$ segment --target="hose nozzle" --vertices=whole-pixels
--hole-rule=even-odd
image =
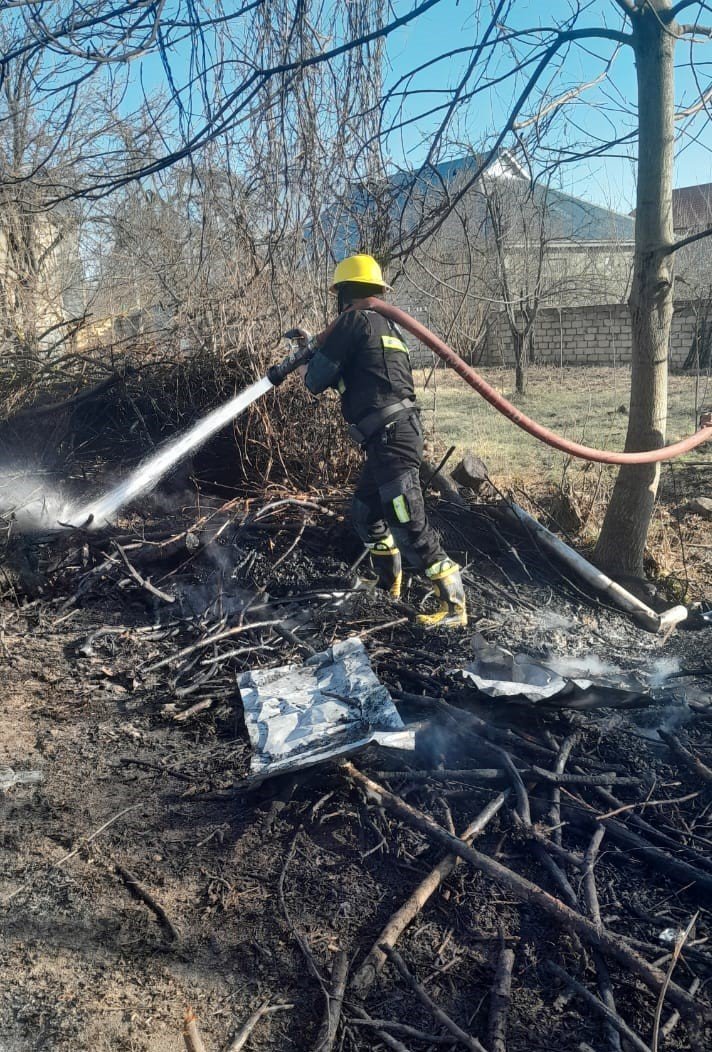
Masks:
[[[285,339],[298,341],[298,347],[280,362],[273,365],[269,368],[266,375],[269,380],[275,387],[280,385],[287,377],[301,365],[306,364],[312,357],[318,345],[317,340],[303,329],[293,329],[284,334]]]

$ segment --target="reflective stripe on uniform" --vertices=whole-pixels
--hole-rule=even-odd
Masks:
[[[426,575],[429,579],[434,580],[439,579],[455,571],[459,570],[459,566],[453,561],[449,559],[445,559],[433,564],[425,570]]]
[[[388,335],[381,335],[381,342],[382,346],[385,350],[400,351],[409,354],[409,350],[406,344],[400,338]]]
[[[391,554],[398,550],[393,536],[389,533],[387,536],[376,541],[367,542],[366,547],[373,554]]]
[[[392,501],[392,505],[398,522],[403,523],[407,523],[411,521],[411,519],[407,503],[404,495],[402,494],[395,497]]]

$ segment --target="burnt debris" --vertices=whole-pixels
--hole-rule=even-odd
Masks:
[[[429,601],[422,582],[410,580],[401,602],[374,591],[347,528],[344,503],[330,495],[275,491],[262,498],[172,500],[169,515],[157,503],[111,528],[11,538],[29,570],[5,575],[1,641],[10,689],[19,691],[31,665],[43,664],[52,685],[34,716],[41,756],[14,756],[13,770],[41,768],[43,780],[17,778],[0,789],[5,836],[29,845],[62,833],[62,850],[4,853],[5,946],[22,945],[21,915],[42,909],[51,942],[66,910],[90,927],[113,917],[109,956],[119,953],[157,998],[151,1018],[180,1031],[174,996],[193,1007],[184,1024],[188,1047],[288,1049],[466,1048],[484,1050],[701,1049],[710,1038],[711,765],[709,629],[676,632],[663,643],[606,603],[491,505],[434,500],[431,514],[464,567],[474,631],[438,636],[414,627],[411,614]],[[356,634],[417,742],[412,752],[368,747],[358,755],[258,783],[249,778],[249,749],[236,680],[247,671],[298,663]],[[620,691],[598,684],[592,703],[567,706],[567,698],[490,697],[458,673],[487,642],[546,664],[557,658],[562,675],[615,668],[646,682],[649,690]],[[78,995],[71,1012],[53,1011],[49,1039],[57,1050],[88,1040],[91,1000]],[[6,1024],[15,1035],[46,1010],[40,985],[22,1020]],[[90,987],[96,957],[88,952],[75,967]]]

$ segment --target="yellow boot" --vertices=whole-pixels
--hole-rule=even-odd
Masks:
[[[417,623],[426,628],[445,627],[465,627],[468,621],[466,607],[466,598],[459,566],[450,559],[444,559],[428,567],[424,573],[432,583],[439,600],[439,610],[432,614],[422,614],[417,616]]]
[[[377,586],[388,592],[393,598],[400,599],[402,583],[402,563],[400,551],[395,545],[394,539],[391,534],[376,542],[367,543],[367,547],[370,553],[373,567],[378,579]]]

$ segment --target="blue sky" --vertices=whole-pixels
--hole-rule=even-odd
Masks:
[[[552,143],[591,144],[596,137],[607,140],[634,126],[634,112],[637,89],[631,48],[621,48],[608,78],[562,108],[552,132]],[[385,87],[391,86],[408,71],[444,52],[477,41],[491,9],[486,4],[481,27],[475,20],[473,0],[440,0],[440,4],[390,36],[385,45],[389,65]],[[564,165],[557,170],[553,183],[561,189],[622,212],[628,212],[635,206],[635,145],[618,148],[617,155]],[[479,148],[487,145],[507,117],[513,95],[521,86],[521,82],[510,81],[479,94],[475,103],[460,111],[457,125],[451,129],[452,138]],[[675,186],[712,181],[712,125],[704,113],[689,134],[683,135],[678,146]],[[547,87],[554,97],[599,76],[616,46],[609,41],[595,42],[571,50]],[[444,89],[452,88],[461,77],[468,56],[458,56],[420,74],[409,86],[418,90],[405,104],[407,117],[445,101]],[[411,124],[400,134],[389,137],[386,150],[394,164],[416,166],[422,161],[438,119],[434,116]],[[513,8],[514,28],[559,24],[570,14],[570,0],[517,0]],[[130,67],[134,84],[126,99],[133,106],[141,96],[136,84],[140,72],[148,89],[164,86],[164,71],[157,57],[152,56]],[[578,25],[620,27],[618,9],[612,0],[590,0]],[[678,45],[677,102],[688,106],[699,94],[689,69],[687,44]],[[699,81],[704,89],[712,76],[712,41],[694,45]],[[175,79],[180,84],[187,53],[171,56]],[[415,0],[393,0],[396,16],[410,10]],[[510,63],[511,58],[500,45],[498,52],[501,73]],[[453,143],[444,152],[449,158],[465,151]]]
[[[588,90],[561,111],[566,120],[559,122],[559,138],[598,136],[607,139],[632,125],[637,88],[632,49],[621,49],[607,81]],[[479,38],[470,3],[445,0],[389,41],[388,52],[392,68],[391,81],[431,57]],[[564,190],[627,213],[635,204],[635,146],[617,149],[618,155],[562,166],[554,181]],[[678,144],[675,178],[676,186],[712,181],[712,125],[704,113]],[[562,70],[550,87],[555,96],[599,76],[616,45],[603,41],[570,50]],[[513,92],[508,86],[480,94],[476,107],[469,111],[463,132],[476,145],[490,137],[506,120]],[[515,5],[516,28],[556,24],[570,12],[567,0],[550,0],[546,3],[521,0]],[[415,166],[424,156],[427,140],[437,123],[433,117],[407,129],[397,142],[392,140],[390,153],[395,161],[404,158]],[[680,105],[689,105],[699,94],[689,67],[689,46],[681,43],[677,48],[676,97]],[[462,59],[456,58],[424,73],[416,83],[419,90],[456,85],[463,69]],[[582,26],[596,26],[606,16],[612,29],[621,24],[613,0],[598,0],[581,19]],[[706,88],[712,76],[712,41],[695,44],[695,60],[700,83]],[[418,96],[419,105],[424,108],[428,96]],[[436,104],[434,95],[427,104]]]

